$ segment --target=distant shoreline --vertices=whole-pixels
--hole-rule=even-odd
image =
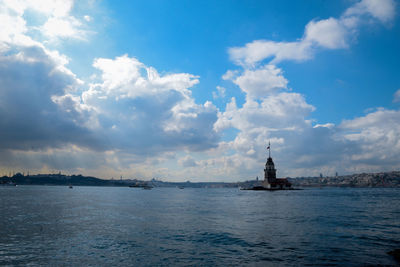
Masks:
[[[90,176],[76,175],[50,174],[25,175],[18,173],[10,177],[6,176],[0,177],[0,186],[9,183],[13,183],[19,185],[47,185],[52,186],[56,185],[90,186],[102,186],[125,187],[132,185],[142,186],[147,185],[155,187],[205,188],[225,188],[248,187],[255,186],[262,181],[250,180],[242,182],[166,182],[153,179],[149,181],[136,179],[114,180],[110,180],[102,179]],[[393,171],[391,172],[369,173],[365,173],[331,177],[309,177],[287,178],[295,187],[334,187],[387,188],[400,188],[400,171]]]

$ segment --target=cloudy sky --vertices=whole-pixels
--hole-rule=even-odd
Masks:
[[[35,173],[52,172],[91,175],[103,178],[120,177],[149,179],[154,178],[171,181],[237,181],[262,177],[267,154],[266,145],[271,142],[271,151],[280,177],[345,174],[359,172],[400,170],[400,32],[399,3],[393,0],[283,1],[177,1],[136,1],[0,0],[0,175],[15,171]]]

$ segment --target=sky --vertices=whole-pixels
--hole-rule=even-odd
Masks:
[[[144,1],[0,0],[0,176],[11,172],[83,174],[104,178],[160,179],[166,181],[193,181],[228,182],[262,178],[264,165],[268,156],[267,146],[270,141],[278,177],[291,177],[344,174],[400,170],[400,32],[399,1],[384,0],[234,1],[160,1],[150,0]]]

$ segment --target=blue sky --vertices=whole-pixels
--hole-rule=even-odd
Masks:
[[[400,78],[399,71],[400,23],[398,13],[398,2],[390,0],[333,1],[141,1],[26,1],[0,1],[0,20],[5,27],[0,31],[0,125],[3,129],[0,144],[0,171],[81,173],[106,178],[117,177],[187,181],[238,181],[261,176],[266,157],[266,144],[271,139],[273,156],[280,176],[332,175],[337,171],[341,174],[368,171],[398,170],[400,160]]]

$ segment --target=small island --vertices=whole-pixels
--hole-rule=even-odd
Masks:
[[[243,190],[265,190],[269,191],[280,190],[293,190],[292,185],[286,178],[276,178],[276,171],[275,166],[273,160],[271,156],[271,148],[270,141],[267,148],[269,155],[267,161],[265,165],[264,174],[264,180],[261,185],[257,185],[252,187],[246,188],[240,188]]]

